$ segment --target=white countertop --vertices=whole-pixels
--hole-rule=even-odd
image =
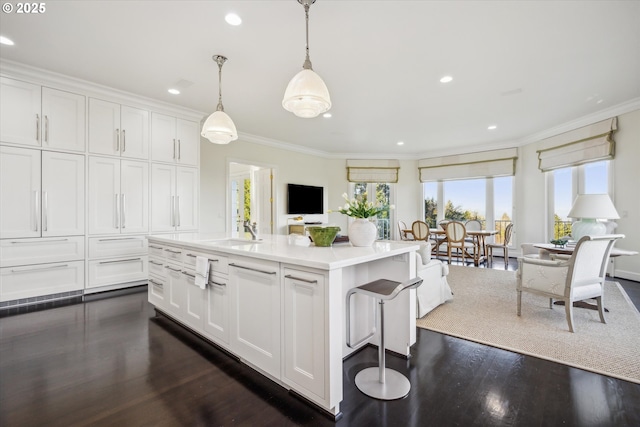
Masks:
[[[370,247],[355,247],[348,243],[335,243],[330,247],[315,247],[305,236],[261,235],[258,241],[231,237],[222,233],[178,233],[147,236],[149,240],[164,244],[183,246],[202,251],[212,251],[298,265],[325,270],[331,270],[415,251],[419,249],[419,245],[414,242],[384,241],[377,241]]]

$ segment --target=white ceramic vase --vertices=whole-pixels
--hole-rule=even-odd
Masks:
[[[377,236],[377,229],[376,225],[367,219],[357,218],[348,226],[348,235],[350,243],[354,246],[363,247],[372,246]]]

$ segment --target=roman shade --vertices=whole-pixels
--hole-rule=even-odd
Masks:
[[[381,183],[398,183],[398,175],[400,167],[399,160],[373,159],[375,160],[362,160],[347,160],[347,181],[352,182]]]
[[[481,152],[422,159],[418,161],[418,167],[420,175],[420,181],[424,182],[444,180],[467,179],[506,176],[513,176],[515,173],[515,164],[517,157],[517,148],[508,148]]]
[[[591,162],[612,159],[614,158],[615,141],[613,139],[613,134],[617,129],[617,116],[609,119],[546,139],[542,141],[543,148],[537,151],[539,162],[539,169],[544,172],[560,168],[575,166]]]

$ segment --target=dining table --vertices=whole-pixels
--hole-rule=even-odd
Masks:
[[[537,243],[532,246],[541,249],[543,249],[551,253],[566,255],[571,255],[575,249],[575,245],[570,245],[560,246],[550,243]],[[636,251],[620,249],[613,247],[610,254],[610,257],[627,256],[638,255],[640,252]]]
[[[487,237],[494,236],[500,232],[497,230],[466,230],[467,235],[473,238],[477,249],[474,252],[473,257],[475,266],[479,266],[479,264],[486,261],[487,257],[487,252],[486,241]],[[436,244],[433,251],[437,256],[439,252],[439,246],[446,242],[446,231],[442,228],[430,228],[430,234],[434,235],[436,239]]]

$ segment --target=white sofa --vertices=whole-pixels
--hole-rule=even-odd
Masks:
[[[425,243],[420,246],[420,250],[416,252],[416,259],[417,275],[423,279],[422,285],[417,288],[417,296],[416,300],[417,304],[416,311],[417,318],[421,318],[439,305],[445,302],[454,299],[446,277],[449,272],[448,266],[439,260],[431,259],[431,254],[432,248],[431,243]]]

